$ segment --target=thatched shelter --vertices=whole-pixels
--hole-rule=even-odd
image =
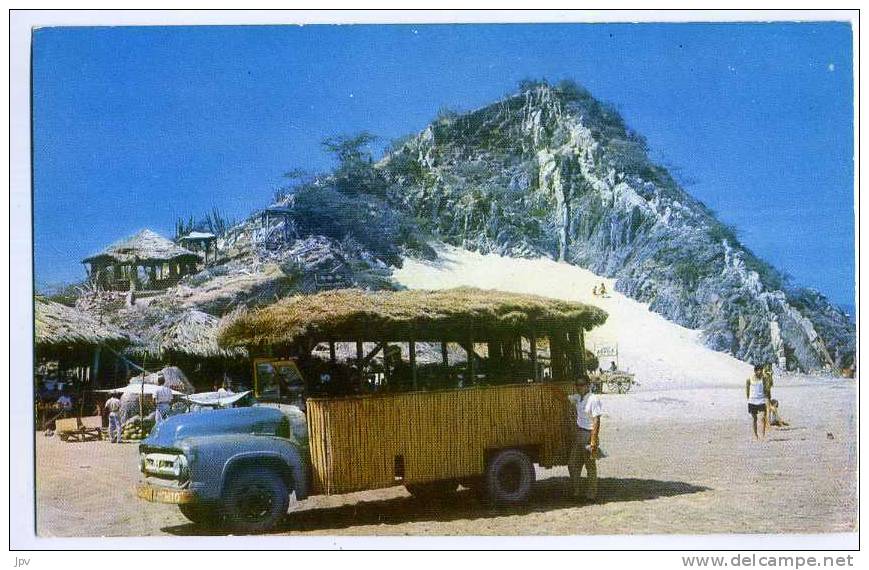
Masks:
[[[34,304],[34,336],[35,354],[37,367],[51,363],[56,363],[56,370],[59,377],[71,376],[79,380],[96,380],[100,372],[100,363],[108,356],[103,349],[118,350],[138,340],[136,337],[111,324],[103,321],[96,316],[78,309],[57,303],[38,296]]]
[[[169,315],[147,332],[145,340],[141,343],[128,349],[129,353],[144,356],[150,361],[157,361],[181,366],[193,379],[195,383],[208,388],[228,371],[247,372],[247,351],[242,347],[223,348],[217,344],[217,337],[221,327],[221,319],[198,310],[190,309],[178,315]]]
[[[195,273],[202,260],[202,256],[180,246],[148,229],[144,229],[134,235],[114,243],[98,253],[82,260],[82,264],[89,264],[88,274],[93,281],[103,288],[113,290],[162,289],[175,284],[184,275]]]
[[[203,358],[212,358],[221,357],[230,358],[246,356],[246,349],[239,347],[224,348],[218,345],[217,338],[221,323],[219,318],[191,308],[178,315],[172,315],[166,318],[153,329],[144,343],[140,346],[131,348],[131,351],[138,353],[147,353],[152,356],[159,357],[167,353],[174,353]]]
[[[356,343],[356,375],[361,377],[375,354],[382,350],[388,377],[391,360],[398,369],[404,356],[393,343],[406,344],[413,382],[416,387],[417,343],[440,343],[443,370],[450,369],[448,343],[458,344],[467,353],[466,377],[476,378],[475,363],[485,359],[493,371],[514,370],[510,377],[539,378],[538,349],[544,343],[553,378],[563,379],[585,371],[584,331],[604,323],[607,317],[605,312],[593,306],[530,295],[466,288],[435,291],[387,291],[369,292],[353,289],[327,291],[312,295],[286,298],[270,306],[238,316],[223,328],[218,339],[223,347],[246,346],[254,353],[293,354],[306,361],[317,343],[328,342],[333,369],[337,361],[337,343]],[[376,343],[374,350],[364,355],[366,341]]]
[[[72,350],[84,350],[89,351],[96,347],[107,345],[117,347],[129,344],[134,338],[117,327],[101,321],[96,317],[72,307],[51,301],[41,297],[36,297],[34,306],[35,344],[37,353],[45,355],[67,353]]]
[[[220,343],[225,346],[257,346],[288,345],[308,341],[349,341],[383,339],[398,341],[465,341],[471,336],[478,339],[499,338],[507,336],[588,330],[605,322],[607,314],[594,306],[522,294],[466,288],[432,291],[415,290],[366,292],[354,289],[333,290],[313,295],[289,297],[262,309],[241,315],[225,327],[220,336]]]

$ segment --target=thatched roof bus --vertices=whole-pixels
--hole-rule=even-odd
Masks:
[[[535,476],[533,462],[545,467],[566,464],[575,424],[567,396],[567,382],[586,373],[584,332],[605,322],[606,312],[592,306],[529,295],[464,288],[440,291],[381,291],[339,290],[285,299],[271,306],[241,315],[223,329],[219,339],[224,346],[247,346],[255,353],[296,357],[282,362],[292,372],[283,380],[302,408],[306,406],[314,492],[336,494],[403,484],[413,495],[455,490],[458,484],[486,489],[493,501],[512,504],[527,500]],[[356,343],[356,359],[345,365],[351,372],[343,391],[318,390],[316,381],[325,377],[333,388],[341,366],[336,360],[335,343]],[[312,374],[306,364],[312,348],[323,342],[329,343],[331,366],[326,374]],[[416,343],[440,343],[444,362],[417,366]],[[384,352],[383,382],[370,382],[366,369],[374,353]],[[455,367],[448,357],[448,344],[459,345],[468,357]],[[406,345],[410,366],[390,359],[397,344]],[[307,398],[298,398],[300,385],[288,382],[294,378],[303,380]],[[257,397],[269,392],[257,383]],[[541,358],[551,373],[541,374]],[[277,363],[270,379],[278,378]],[[366,355],[366,344],[376,346]]]
[[[352,289],[337,290],[287,298],[267,307],[241,315],[221,330],[220,341],[223,346],[247,346],[253,354],[293,355],[305,360],[318,343],[329,343],[332,364],[335,364],[335,343],[356,343],[355,367],[359,376],[363,376],[365,367],[381,349],[385,352],[397,343],[407,345],[406,355],[409,359],[413,386],[417,386],[416,343],[440,343],[444,368],[448,367],[448,344],[460,346],[467,354],[464,385],[474,384],[484,354],[492,376],[501,376],[507,381],[538,379],[544,375],[537,361],[542,349],[548,359],[552,379],[562,380],[584,372],[583,332],[603,323],[608,315],[594,306],[531,295],[465,288],[435,291],[387,291],[369,292]],[[364,343],[374,344],[374,350],[367,351]],[[389,366],[384,371],[389,381]]]

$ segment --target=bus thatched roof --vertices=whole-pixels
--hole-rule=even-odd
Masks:
[[[189,309],[178,315],[173,315],[164,319],[149,332],[147,340],[138,346],[131,347],[128,351],[137,354],[147,354],[158,357],[165,352],[179,353],[202,358],[222,357],[226,358],[245,357],[248,353],[242,348],[223,348],[218,345],[217,340],[218,333],[221,327],[221,320],[216,317],[194,309]]]
[[[125,264],[137,262],[142,263],[160,263],[172,261],[181,262],[195,262],[201,260],[200,255],[175,244],[170,240],[148,229],[144,229],[134,235],[114,243],[99,253],[83,259],[81,263],[89,263],[101,261],[113,262]]]
[[[536,334],[542,336],[552,332],[584,329],[588,330],[605,322],[608,314],[594,306],[531,295],[467,288],[435,291],[420,290],[368,292],[354,289],[333,290],[312,295],[289,297],[267,307],[240,315],[223,328],[218,341],[224,346],[252,346],[289,345],[297,342],[382,340],[397,341],[430,341],[441,340],[466,341],[472,337],[479,340],[501,338],[519,334],[527,336],[534,330]]]
[[[90,346],[109,345],[120,346],[128,344],[135,339],[116,326],[102,322],[95,316],[75,308],[60,304],[41,297],[35,297],[35,343],[37,348],[46,349],[68,346]]]

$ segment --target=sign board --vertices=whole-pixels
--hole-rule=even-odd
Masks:
[[[595,345],[595,352],[596,356],[601,357],[618,357],[618,349],[617,345],[612,345],[606,344],[604,345]]]

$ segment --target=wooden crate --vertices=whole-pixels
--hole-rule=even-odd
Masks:
[[[419,392],[308,400],[307,409],[315,491],[324,494],[337,494],[409,483],[472,477],[483,473],[487,452],[510,447],[522,447],[532,451],[537,461],[547,467],[566,464],[572,432],[571,409],[564,386],[550,383],[534,383]],[[404,480],[396,480],[396,461],[403,465]]]

